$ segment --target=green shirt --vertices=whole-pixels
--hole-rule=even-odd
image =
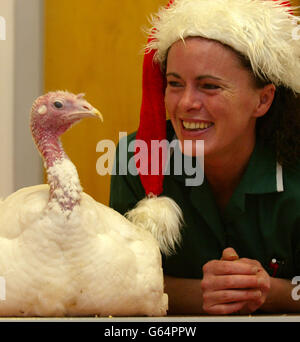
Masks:
[[[168,257],[163,257],[163,265],[164,273],[172,276],[188,278],[202,278],[202,268],[204,264],[213,259],[220,259],[223,250],[227,247],[233,247],[241,258],[245,257],[259,261],[265,269],[272,276],[290,279],[300,274],[300,164],[290,168],[283,168],[277,163],[275,152],[257,141],[246,170],[241,180],[224,211],[220,213],[213,196],[210,186],[205,177],[202,185],[188,187],[185,183],[187,176],[170,174],[164,177],[164,186],[163,195],[171,197],[182,208],[184,219],[184,225],[182,229],[182,241],[175,254]],[[112,175],[111,180],[111,191],[110,206],[122,214],[135,206],[137,202],[146,196],[138,176],[128,175]],[[174,131],[170,122],[167,123],[167,137],[170,142],[174,136]],[[135,132],[127,137],[127,144],[135,140]],[[119,170],[118,150],[117,148],[115,168]],[[133,158],[133,152],[128,152],[127,161]],[[272,260],[276,262],[273,268]]]

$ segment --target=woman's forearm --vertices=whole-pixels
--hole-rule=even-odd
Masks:
[[[169,307],[168,314],[204,314],[202,307],[203,303],[202,300],[201,279],[191,279],[177,278],[164,275],[165,285],[165,291],[168,295],[169,299]]]
[[[201,284],[201,279],[191,279],[177,278],[164,275],[165,283],[165,291],[169,297],[169,307],[168,314],[206,314],[203,309],[203,304]],[[270,292],[264,304],[258,310],[268,313],[291,313],[300,312],[300,300],[297,301],[292,298],[292,291],[294,287],[290,280],[274,278],[271,278],[271,285]]]
[[[292,293],[294,286],[290,280],[277,278],[271,278],[271,285],[269,294],[265,302],[260,309],[262,311],[272,313],[291,313],[300,312],[300,300],[296,300],[292,298]]]

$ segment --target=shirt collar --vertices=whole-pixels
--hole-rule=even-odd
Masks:
[[[277,161],[275,151],[261,141],[257,139],[255,146],[245,171],[239,184],[235,190],[229,203],[228,207],[235,208],[239,212],[244,211],[245,207],[245,194],[264,194],[280,192],[284,191],[283,175],[282,166]],[[210,188],[204,176],[204,180],[203,184],[192,189],[193,197],[196,198],[196,194],[198,194],[198,200],[203,195],[208,192]],[[184,174],[184,167],[182,175],[173,175],[171,171],[171,177],[175,177],[177,181],[184,182],[191,176]],[[173,137],[169,140],[175,139],[173,130]]]
[[[224,212],[224,218],[228,217],[228,218],[236,216],[245,211],[245,203],[246,195],[265,194],[275,193],[283,191],[283,180],[282,167],[277,161],[275,151],[261,142],[257,141],[243,176],[239,184],[235,190]]]
[[[277,162],[276,155],[275,151],[262,142],[257,139],[256,144],[249,161],[245,172],[238,187],[237,186],[236,192],[240,192],[246,194],[264,194],[269,193],[280,192],[284,191],[282,166]]]

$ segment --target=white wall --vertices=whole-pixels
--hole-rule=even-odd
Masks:
[[[0,40],[0,196],[9,194],[14,188],[14,158],[13,129],[14,125],[13,121],[14,105],[14,55],[15,51],[14,46],[15,41],[14,12],[14,1],[2,0],[0,3],[0,15],[5,19],[6,27],[6,40]]]
[[[6,28],[6,40],[0,40],[0,197],[6,196],[18,189],[25,186],[37,184],[42,182],[42,164],[31,137],[29,129],[29,114],[31,105],[34,99],[42,93],[43,87],[43,0],[0,0],[0,17],[5,18]]]

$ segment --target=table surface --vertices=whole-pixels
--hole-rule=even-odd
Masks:
[[[300,322],[300,314],[286,314],[282,315],[278,315],[262,315],[220,316],[177,316],[155,317],[66,317],[62,318],[46,317],[0,317],[0,322],[107,322],[138,322],[183,322],[201,322],[205,323],[212,322]]]

